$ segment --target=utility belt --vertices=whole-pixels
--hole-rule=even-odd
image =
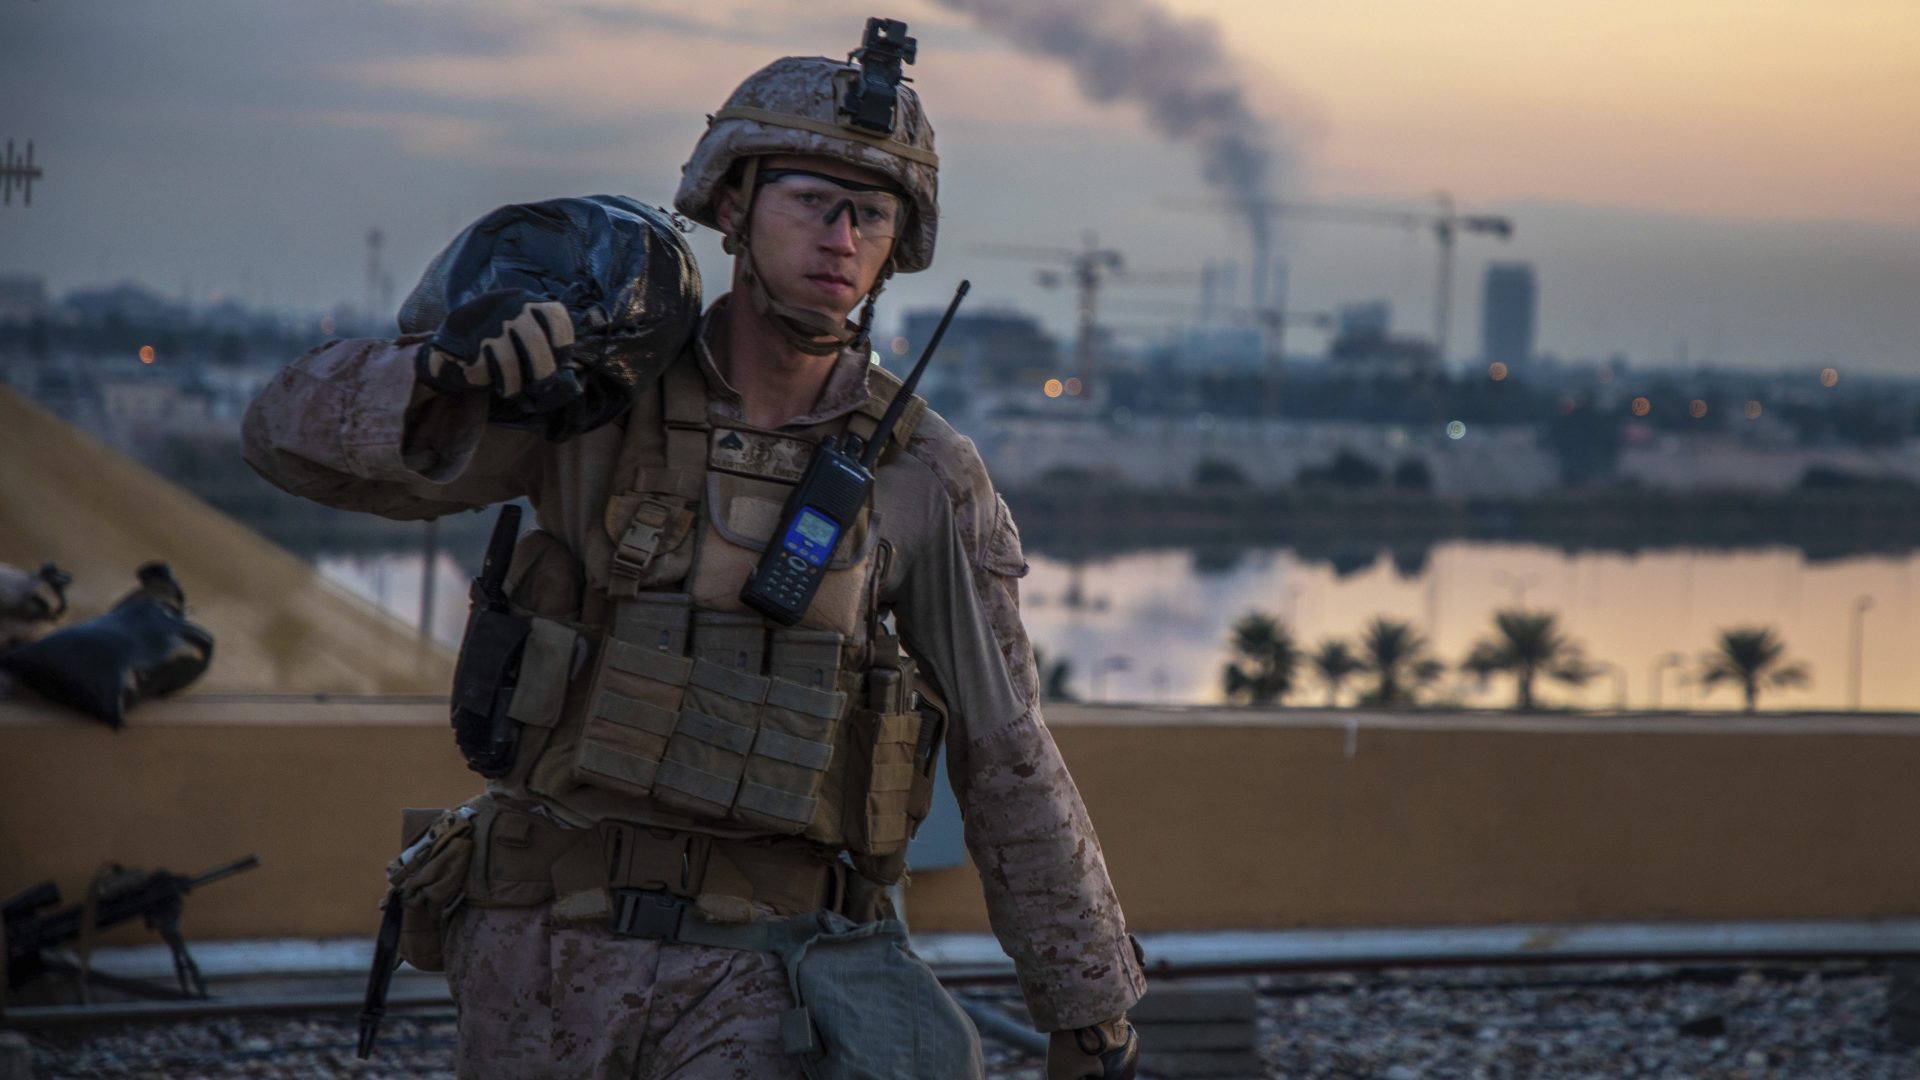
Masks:
[[[532,814],[502,808],[479,824],[475,863],[469,877],[468,901],[483,906],[525,906],[553,900],[557,918],[579,922],[613,917],[615,891],[647,891],[697,904],[706,918],[728,922],[748,922],[759,907],[784,915],[826,910],[861,918],[851,901],[862,889],[850,887],[851,868],[828,850],[807,842],[775,838],[732,839],[620,821],[604,821],[591,828],[562,828]]]
[[[887,903],[885,890],[818,846],[791,839],[736,840],[616,821],[579,829],[565,828],[482,797],[454,811],[408,811],[402,832],[409,851],[389,866],[388,928],[397,929],[397,955],[425,971],[443,971],[448,923],[460,906],[526,906],[551,901],[557,921],[597,921],[615,935],[772,954],[783,964],[796,1004],[780,1016],[781,1043],[799,1059],[806,1075],[824,1080],[871,1076],[981,1077],[977,1036],[927,966],[912,954],[903,926]],[[370,980],[368,1011],[362,1013],[362,1056],[371,1046],[368,1024],[384,1012],[385,980]],[[390,976],[394,953],[375,953],[375,975]],[[912,1039],[874,1039],[875,1030],[912,1031]]]

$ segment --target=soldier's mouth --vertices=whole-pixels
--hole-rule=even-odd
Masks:
[[[851,292],[854,288],[854,283],[849,279],[836,274],[828,273],[815,273],[807,275],[807,279],[828,290],[837,293],[843,291]]]

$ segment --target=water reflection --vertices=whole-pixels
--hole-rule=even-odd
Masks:
[[[406,624],[420,628],[422,604],[426,598],[422,570],[425,559],[417,550],[401,553],[320,554],[313,559],[322,577],[377,605]],[[434,613],[431,625],[432,638],[440,643],[457,649],[464,629],[467,606],[467,591],[471,571],[463,569],[453,557],[443,552],[436,558],[431,601]]]
[[[1218,703],[1230,626],[1251,608],[1280,616],[1305,652],[1327,638],[1357,639],[1366,622],[1380,615],[1413,623],[1452,669],[1491,630],[1494,610],[1515,605],[1557,613],[1560,625],[1603,670],[1583,688],[1542,680],[1537,693],[1546,707],[1740,709],[1737,687],[1701,691],[1690,677],[1721,629],[1741,625],[1772,626],[1785,638],[1789,656],[1812,669],[1810,687],[1769,691],[1760,701],[1768,709],[1840,709],[1853,699],[1853,640],[1858,632],[1859,702],[1866,710],[1920,710],[1920,667],[1907,663],[1906,642],[1914,630],[1915,557],[1860,556],[1811,562],[1797,549],[1568,554],[1547,546],[1460,541],[1415,550],[1329,553],[1308,561],[1289,549],[1170,550],[1074,564],[1037,556],[1021,590],[1030,634],[1051,655],[1071,662],[1073,692],[1087,700],[1180,703]],[[323,575],[417,626],[422,593],[421,555],[415,552],[318,556]],[[465,616],[468,571],[444,552],[435,562],[435,640],[457,647]],[[1497,676],[1483,689],[1451,669],[1436,694],[1464,705],[1507,707],[1513,698],[1512,679]],[[1326,696],[1303,666],[1291,703],[1320,704]],[[1340,698],[1350,704],[1362,679],[1356,679]]]
[[[1915,558],[1874,556],[1810,562],[1797,550],[1781,548],[1734,552],[1568,553],[1538,545],[1453,542],[1414,552],[1338,552],[1310,562],[1283,548],[1234,553],[1170,551],[1071,565],[1037,556],[1023,588],[1029,631],[1052,653],[1073,662],[1075,692],[1094,699],[1096,671],[1106,700],[1205,704],[1222,700],[1221,673],[1230,625],[1252,607],[1280,615],[1304,650],[1329,637],[1352,638],[1377,614],[1410,622],[1426,634],[1438,655],[1454,666],[1491,629],[1494,610],[1515,605],[1558,613],[1561,627],[1608,669],[1581,689],[1543,681],[1538,694],[1547,706],[1741,708],[1740,692],[1726,685],[1704,693],[1690,677],[1720,629],[1740,625],[1773,626],[1786,641],[1789,656],[1811,667],[1811,686],[1765,693],[1762,708],[1845,708],[1853,697],[1854,637],[1858,636],[1859,703],[1868,710],[1920,707],[1920,671],[1906,662]],[[1465,705],[1507,706],[1513,698],[1512,680],[1498,676],[1482,690],[1471,677],[1450,673],[1437,694]],[[1303,673],[1296,703],[1319,703],[1325,696]]]

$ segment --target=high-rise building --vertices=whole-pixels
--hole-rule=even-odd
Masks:
[[[1513,369],[1523,365],[1533,355],[1535,336],[1536,285],[1532,264],[1517,262],[1493,262],[1486,267],[1482,299],[1482,359],[1489,363],[1500,362]]]

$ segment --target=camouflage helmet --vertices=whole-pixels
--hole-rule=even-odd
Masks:
[[[856,64],[819,57],[786,57],[771,63],[746,79],[715,114],[686,164],[674,202],[680,212],[700,224],[720,229],[715,207],[718,194],[737,162],[758,155],[791,154],[820,155],[885,174],[903,189],[913,204],[909,220],[893,249],[893,266],[902,273],[923,270],[931,263],[938,221],[937,168],[934,134],[915,91],[901,84],[892,132],[886,135],[848,123],[841,106],[849,87],[855,85],[862,71]]]

